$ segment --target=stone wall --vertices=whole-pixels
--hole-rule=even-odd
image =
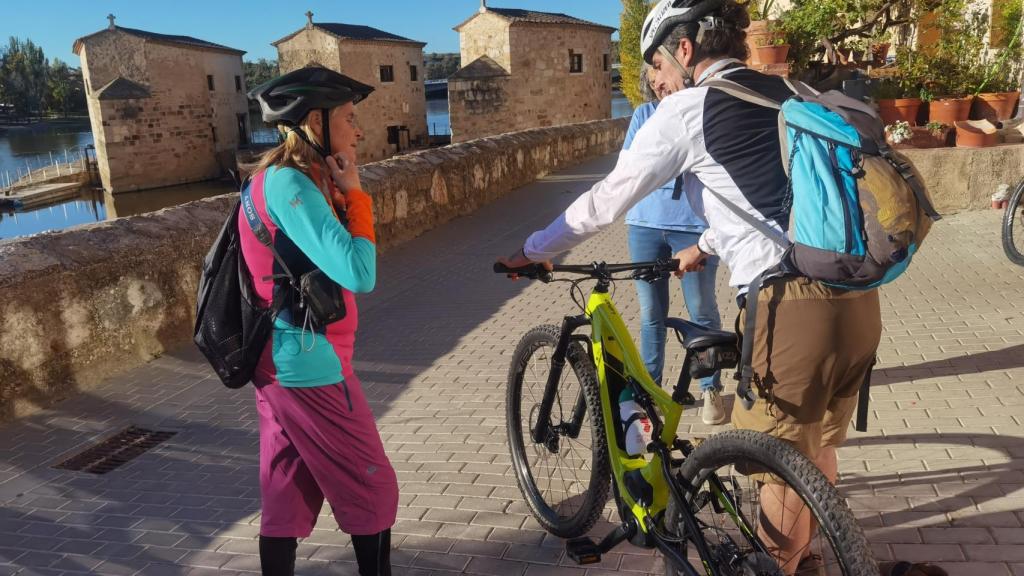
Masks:
[[[410,143],[426,142],[427,134],[425,89],[423,84],[425,71],[422,48],[419,44],[413,43],[340,39],[321,30],[314,28],[305,30],[278,44],[279,62],[284,73],[315,63],[337,71],[375,88],[375,92],[365,101],[357,106],[358,121],[364,132],[365,138],[360,147],[361,162],[372,162],[393,156],[396,152],[396,145],[388,143],[388,126],[406,126],[409,135],[402,137]],[[381,82],[380,70],[381,65],[392,65],[394,74],[394,82]],[[417,80],[411,80],[411,66],[417,66]]]
[[[991,204],[991,197],[1001,184],[1016,185],[1024,176],[1024,143],[976,149],[963,148],[907,149],[899,150],[913,162],[925,181],[937,210],[941,213],[950,213],[967,210],[988,208]]]
[[[488,56],[510,73],[509,79],[495,79],[483,81],[449,81],[449,107],[453,142],[462,142],[495,134],[610,118],[611,112],[611,47],[609,30],[577,25],[551,25],[518,23],[511,25],[494,14],[482,13],[460,28],[463,64],[468,65],[481,56]],[[582,72],[571,73],[570,53],[582,55]],[[609,70],[603,69],[606,54],[609,61]],[[501,34],[506,34],[503,46]]]
[[[0,353],[0,421],[26,415],[166,352],[190,343],[198,276],[201,262],[234,200],[230,194],[144,215],[94,224],[71,230],[0,242]],[[511,134],[417,153],[362,167],[364,185],[374,197],[379,244],[385,250],[479,207],[550,172],[620,148],[628,122],[620,119]]]
[[[229,157],[239,144],[239,115],[245,123],[247,112],[241,55],[232,53],[195,49],[147,41],[122,31],[110,31],[88,38],[81,53],[84,77],[88,83],[87,99],[96,146],[99,171],[104,188],[115,193],[200,181],[222,176],[223,171],[217,155]],[[119,76],[148,88],[151,97],[119,100],[98,100],[97,93],[102,87]],[[213,76],[214,90],[208,88],[207,75]],[[242,80],[241,90],[235,84],[236,75]]]
[[[507,75],[489,78],[461,79],[449,79],[449,117],[452,128],[452,141],[457,143],[473,139],[472,135],[476,134],[489,135],[513,130],[518,121],[511,102],[513,98],[513,79]]]
[[[611,46],[609,30],[579,26],[515,25],[511,27],[512,69],[522,71],[518,74],[513,72],[518,89],[511,104],[520,120],[515,130],[588,121],[609,118],[611,113],[611,77],[610,60]],[[583,72],[570,73],[570,51],[583,56]],[[604,55],[609,55],[609,70],[603,70]]]
[[[513,63],[511,57],[512,51],[510,46],[509,21],[504,18],[493,13],[485,13],[477,15],[456,29],[460,35],[460,44],[461,62],[464,66],[485,55],[492,59],[508,72],[512,72]]]

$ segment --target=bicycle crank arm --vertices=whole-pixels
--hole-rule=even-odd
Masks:
[[[593,542],[589,537],[581,537],[568,540],[565,545],[567,556],[579,565],[600,563],[602,555],[633,536],[637,529],[634,524],[624,523],[618,526],[598,543]]]

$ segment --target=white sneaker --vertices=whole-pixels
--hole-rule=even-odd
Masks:
[[[703,402],[702,419],[703,423],[709,425],[718,425],[726,423],[728,416],[727,416],[720,390],[714,389],[702,393]]]

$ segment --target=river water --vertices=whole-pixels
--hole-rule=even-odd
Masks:
[[[207,182],[124,194],[112,195],[92,191],[84,192],[78,199],[58,205],[30,211],[13,213],[0,211],[0,240],[17,237],[125,216],[140,214],[231,191],[231,186],[223,182]],[[87,120],[77,120],[44,127],[28,128],[22,127],[6,128],[0,127],[0,180],[6,181],[7,176],[14,180],[28,168],[37,169],[55,160],[80,154],[84,147],[94,142]],[[427,102],[428,131],[432,134],[446,135],[450,133],[447,100],[432,100]],[[624,97],[616,93],[612,99],[612,117],[630,116],[632,108]],[[272,137],[273,130],[258,122],[253,122],[253,134],[258,138]]]

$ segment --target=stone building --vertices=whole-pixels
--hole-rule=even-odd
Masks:
[[[478,13],[454,28],[460,35],[460,45],[463,67],[449,79],[449,107],[453,143],[511,131],[609,118],[611,113],[612,70],[611,35],[616,29],[561,14],[490,7],[482,0]]]
[[[305,27],[273,43],[278,51],[280,71],[285,73],[310,65],[318,65],[332,69],[375,88],[373,95],[358,106],[358,122],[366,136],[360,148],[359,159],[362,163],[384,159],[411,148],[426,146],[428,137],[426,115],[423,43],[366,26],[348,24],[313,22],[313,12],[306,12],[307,22]]]
[[[235,150],[248,139],[248,112],[241,51],[191,37],[161,34],[116,26],[112,14],[108,28],[76,40],[72,49],[80,58],[99,170],[103,186],[110,194],[206,180],[222,176],[234,163]]]

